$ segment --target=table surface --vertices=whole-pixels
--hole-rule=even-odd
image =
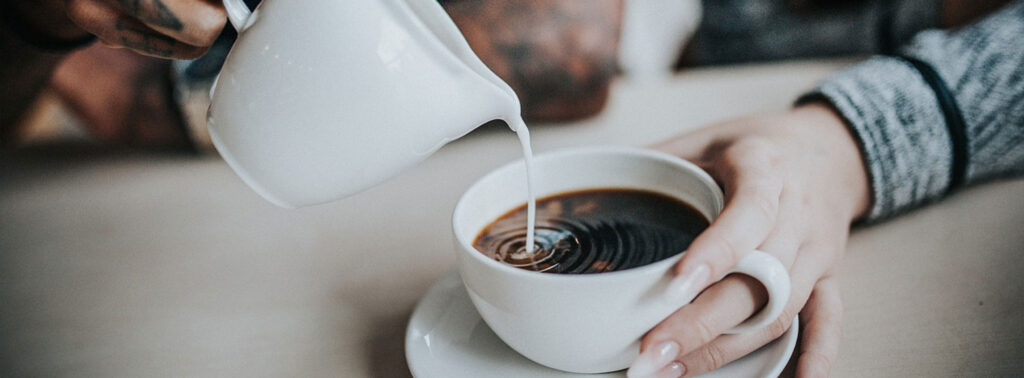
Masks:
[[[186,376],[408,377],[403,352],[404,331],[413,307],[432,283],[454,266],[449,217],[458,196],[482,173],[521,156],[515,137],[500,126],[487,126],[447,146],[416,168],[359,195],[330,204],[296,210],[277,209],[248,189],[217,156],[181,157],[153,154],[119,154],[88,148],[31,148],[2,154],[0,161],[0,362],[0,375],[102,377]],[[1024,180],[1003,180],[973,187],[938,203],[893,220],[855,231],[839,273],[845,308],[844,337],[834,376],[1013,376],[1024,368]],[[785,109],[796,96],[849,60],[732,67],[691,71],[661,82],[616,82],[608,108],[596,118],[564,125],[536,125],[532,130],[535,151],[595,144],[644,145],[704,124],[750,113]]]

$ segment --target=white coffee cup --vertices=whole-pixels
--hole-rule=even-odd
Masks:
[[[524,164],[519,160],[483,176],[465,192],[455,207],[453,221],[459,271],[472,301],[484,320],[505,343],[529,359],[552,368],[577,373],[599,373],[627,368],[638,354],[640,340],[647,331],[685,304],[670,302],[664,294],[681,254],[648,265],[614,272],[581,275],[542,273],[515,268],[489,258],[473,247],[474,238],[489,224],[526,200]],[[588,188],[631,188],[657,192],[684,201],[712,220],[723,210],[723,193],[708,174],[693,164],[673,156],[649,150],[620,147],[592,147],[562,150],[538,155],[534,162],[537,197]],[[763,327],[779,317],[790,295],[790,282],[786,269],[775,257],[759,251],[752,251],[731,271],[752,276],[764,285],[769,295],[768,304],[757,314],[733,329],[730,333],[742,333]]]

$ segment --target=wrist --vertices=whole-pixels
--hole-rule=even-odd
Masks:
[[[802,125],[813,128],[815,132],[810,142],[827,150],[829,172],[827,176],[839,202],[850,222],[854,221],[866,215],[871,205],[872,198],[868,174],[857,137],[851,131],[840,114],[827,103],[818,101],[802,104],[791,111],[803,120]]]

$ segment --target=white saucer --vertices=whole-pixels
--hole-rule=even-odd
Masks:
[[[533,362],[520,355],[501,341],[479,316],[465,290],[457,271],[453,270],[434,285],[420,302],[413,313],[406,333],[405,352],[409,367],[414,376],[420,378],[501,377],[539,377],[543,378],[568,377],[625,377],[624,371],[593,375],[572,374],[548,368]],[[775,377],[783,370],[792,354],[797,340],[798,322],[794,321],[792,326],[783,336],[745,357],[701,377]]]

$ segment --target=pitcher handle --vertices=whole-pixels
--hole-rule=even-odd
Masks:
[[[239,32],[243,31],[245,29],[247,21],[251,15],[251,11],[243,0],[223,0],[222,2],[226,11],[228,19],[234,28]]]

